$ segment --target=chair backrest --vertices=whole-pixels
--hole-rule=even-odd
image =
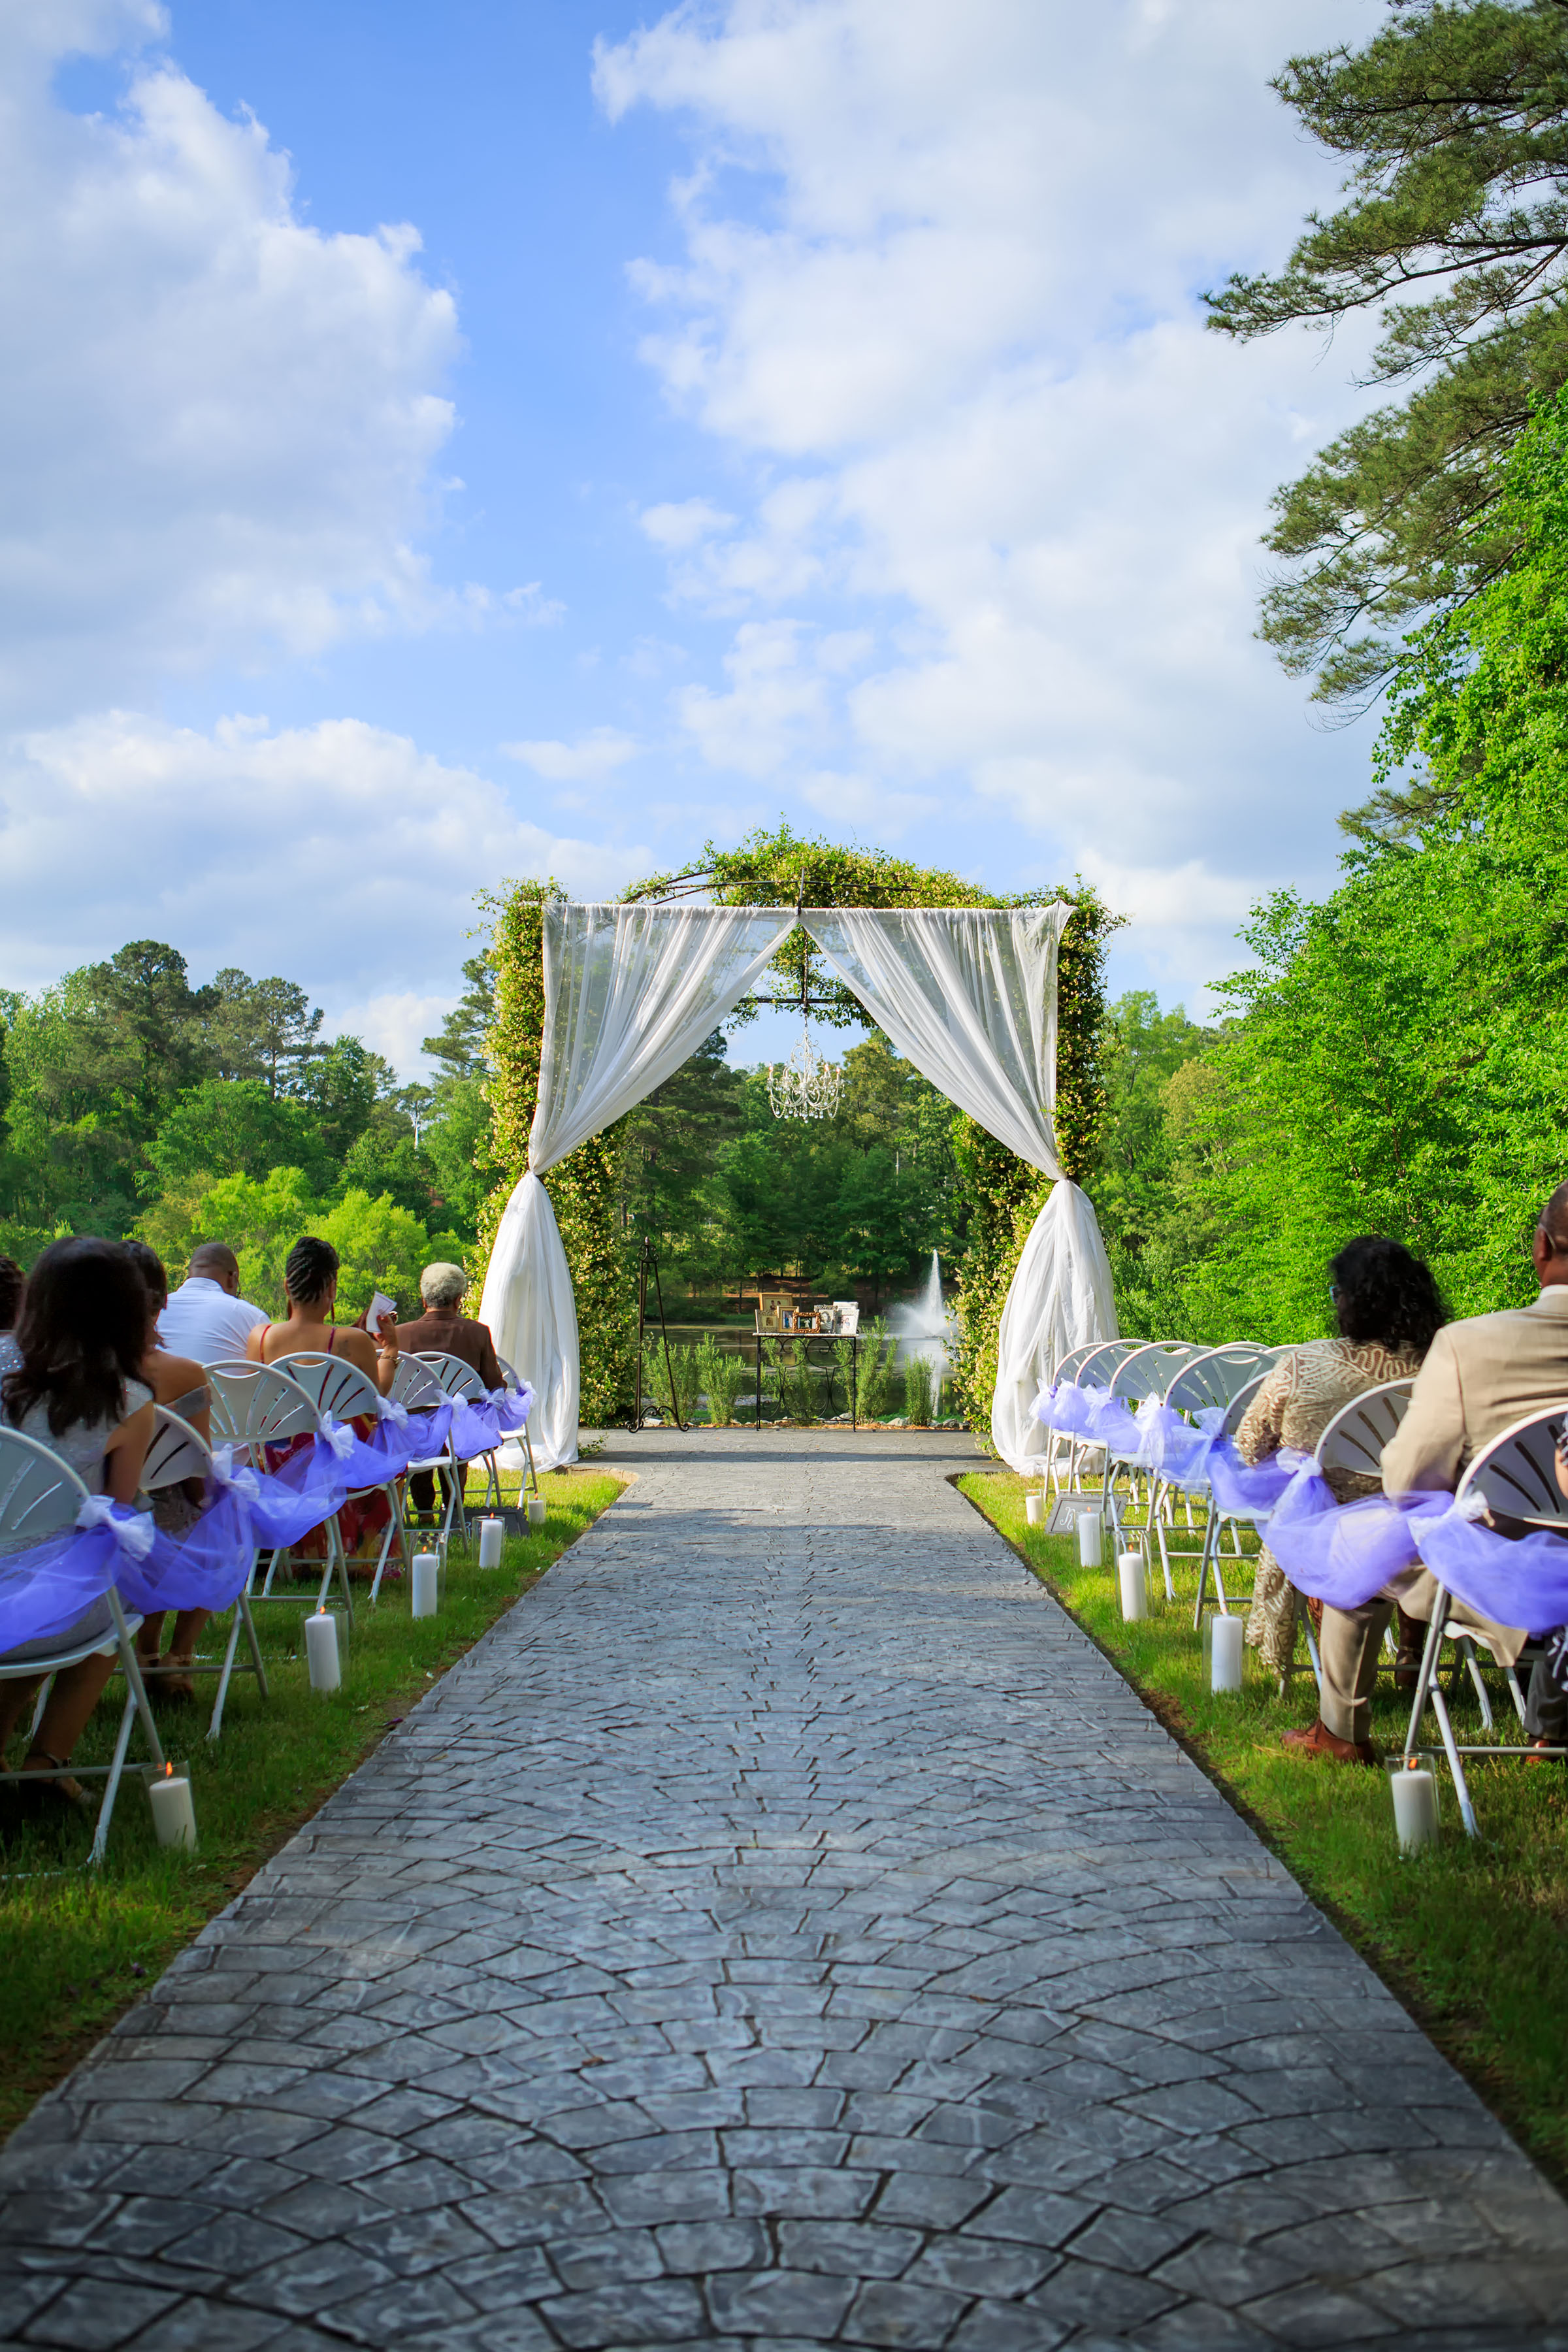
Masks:
[[[357,1367],[334,1355],[314,1350],[292,1353],[286,1359],[290,1374],[321,1413],[340,1422],[359,1414],[379,1419],[381,1398],[376,1386]]]
[[[489,1392],[477,1371],[460,1359],[440,1351],[420,1352],[416,1360],[430,1369],[445,1394],[472,1401],[488,1398]]]
[[[7,1539],[7,1548],[20,1549],[44,1540],[72,1527],[89,1490],[77,1473],[45,1444],[0,1423],[0,1536]]]
[[[1191,1413],[1206,1407],[1226,1406],[1243,1389],[1254,1390],[1260,1374],[1267,1374],[1279,1349],[1242,1341],[1195,1352],[1180,1370],[1166,1391],[1165,1403],[1173,1409]]]
[[[1224,1434],[1234,1435],[1267,1376],[1266,1370],[1258,1373],[1237,1391],[1226,1402],[1224,1420],[1221,1428]]]
[[[1095,1353],[1101,1343],[1093,1341],[1081,1344],[1067,1352],[1057,1363],[1052,1384],[1058,1386],[1075,1381],[1081,1364],[1089,1357]]]
[[[154,1406],[154,1433],[141,1474],[141,1486],[148,1495],[192,1477],[205,1477],[211,1470],[212,1459],[210,1450],[192,1425],[164,1406]]]
[[[515,1392],[519,1391],[522,1384],[521,1377],[511,1364],[498,1355],[497,1361],[502,1374],[503,1381],[508,1389]]]
[[[395,1373],[391,1393],[393,1400],[412,1411],[432,1411],[445,1402],[446,1393],[431,1368],[416,1356],[400,1355]]]
[[[1340,1409],[1322,1433],[1314,1454],[1315,1465],[1321,1473],[1334,1469],[1374,1476],[1379,1474],[1384,1448],[1396,1431],[1409,1406],[1413,1381],[1409,1379],[1385,1383],[1367,1391]]]
[[[1077,1368],[1073,1380],[1079,1386],[1109,1386],[1115,1371],[1125,1359],[1142,1346],[1142,1341],[1120,1340],[1100,1343]]]
[[[315,1432],[317,1416],[311,1399],[293,1378],[277,1366],[267,1366],[246,1360],[224,1360],[206,1367],[210,1407],[209,1423],[216,1441],[258,1450],[262,1444]]]
[[[1130,1402],[1140,1402],[1153,1393],[1163,1396],[1180,1370],[1197,1350],[1187,1343],[1154,1342],[1136,1346],[1118,1367],[1111,1383],[1112,1394]]]
[[[1495,1513],[1556,1529],[1568,1524],[1568,1500],[1558,1486],[1555,1473],[1555,1438],[1568,1414],[1568,1403],[1517,1422],[1477,1453],[1465,1470],[1458,1490],[1459,1499],[1479,1490]]]

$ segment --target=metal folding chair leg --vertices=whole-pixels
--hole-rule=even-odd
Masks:
[[[1436,1673],[1447,1612],[1447,1590],[1437,1586],[1414,1698],[1404,1753],[1407,1764],[1415,1757],[1420,1722],[1429,1699],[1435,1713],[1466,1832],[1473,1839],[1479,1833],[1460,1755]]]

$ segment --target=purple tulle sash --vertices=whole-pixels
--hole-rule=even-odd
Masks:
[[[1423,1492],[1396,1501],[1376,1495],[1340,1507],[1321,1475],[1310,1467],[1287,1491],[1263,1532],[1266,1542],[1289,1581],[1302,1591],[1333,1608],[1353,1609],[1378,1593],[1392,1579],[1417,1562],[1415,1517],[1448,1504],[1447,1496]]]
[[[1037,1420],[1058,1433],[1079,1441],[1087,1438],[1089,1420],[1094,1412],[1110,1400],[1110,1389],[1084,1387],[1067,1381],[1057,1387],[1043,1390],[1032,1408]]]
[[[1468,1508],[1453,1505],[1446,1496],[1405,1497],[1405,1503],[1430,1507],[1414,1518],[1413,1532],[1422,1560],[1458,1600],[1498,1624],[1542,1634],[1568,1621],[1568,1539],[1551,1532],[1535,1532],[1513,1541],[1469,1516]]]
[[[1286,1447],[1255,1465],[1243,1462],[1231,1438],[1224,1437],[1212,1445],[1206,1464],[1207,1481],[1216,1507],[1228,1517],[1264,1518],[1279,1506],[1299,1472],[1310,1465],[1310,1457]]]
[[[157,1528],[150,1514],[133,1513],[100,1496],[85,1499],[75,1528],[0,1559],[0,1653],[62,1635],[114,1587],[130,1611],[146,1616],[173,1608],[220,1610],[230,1605],[246,1581],[254,1554],[247,1503],[233,1487],[220,1487],[217,1497],[187,1532],[175,1538]]]

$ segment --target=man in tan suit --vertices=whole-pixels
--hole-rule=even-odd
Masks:
[[[1568,1189],[1566,1182],[1551,1195],[1532,1235],[1531,1255],[1542,1291],[1531,1306],[1454,1322],[1439,1329],[1415,1382],[1409,1412],[1382,1456],[1384,1491],[1394,1497],[1422,1490],[1453,1491],[1474,1454],[1518,1421],[1568,1402]],[[1370,1700],[1381,1643],[1396,1601],[1408,1615],[1428,1622],[1436,1587],[1429,1570],[1412,1567],[1362,1607],[1345,1612],[1325,1607],[1320,1641],[1323,1679],[1319,1718],[1310,1729],[1284,1734],[1285,1744],[1300,1752],[1346,1762],[1376,1762],[1370,1740]],[[1468,1612],[1468,1620],[1490,1635],[1495,1654],[1509,1664],[1518,1658],[1530,1629],[1498,1627]]]

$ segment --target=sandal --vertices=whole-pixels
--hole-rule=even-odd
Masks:
[[[67,1761],[40,1748],[34,1747],[24,1760],[21,1771],[29,1777],[11,1785],[16,1789],[25,1809],[35,1818],[58,1812],[62,1808],[76,1811],[91,1810],[92,1801],[84,1788],[74,1777],[47,1778],[40,1773],[27,1772],[36,1757],[54,1773],[65,1775]]]
[[[189,1654],[179,1655],[170,1653],[160,1660],[139,1661],[142,1678],[150,1701],[155,1704],[183,1705],[195,1701],[195,1683],[187,1671],[193,1661]]]

